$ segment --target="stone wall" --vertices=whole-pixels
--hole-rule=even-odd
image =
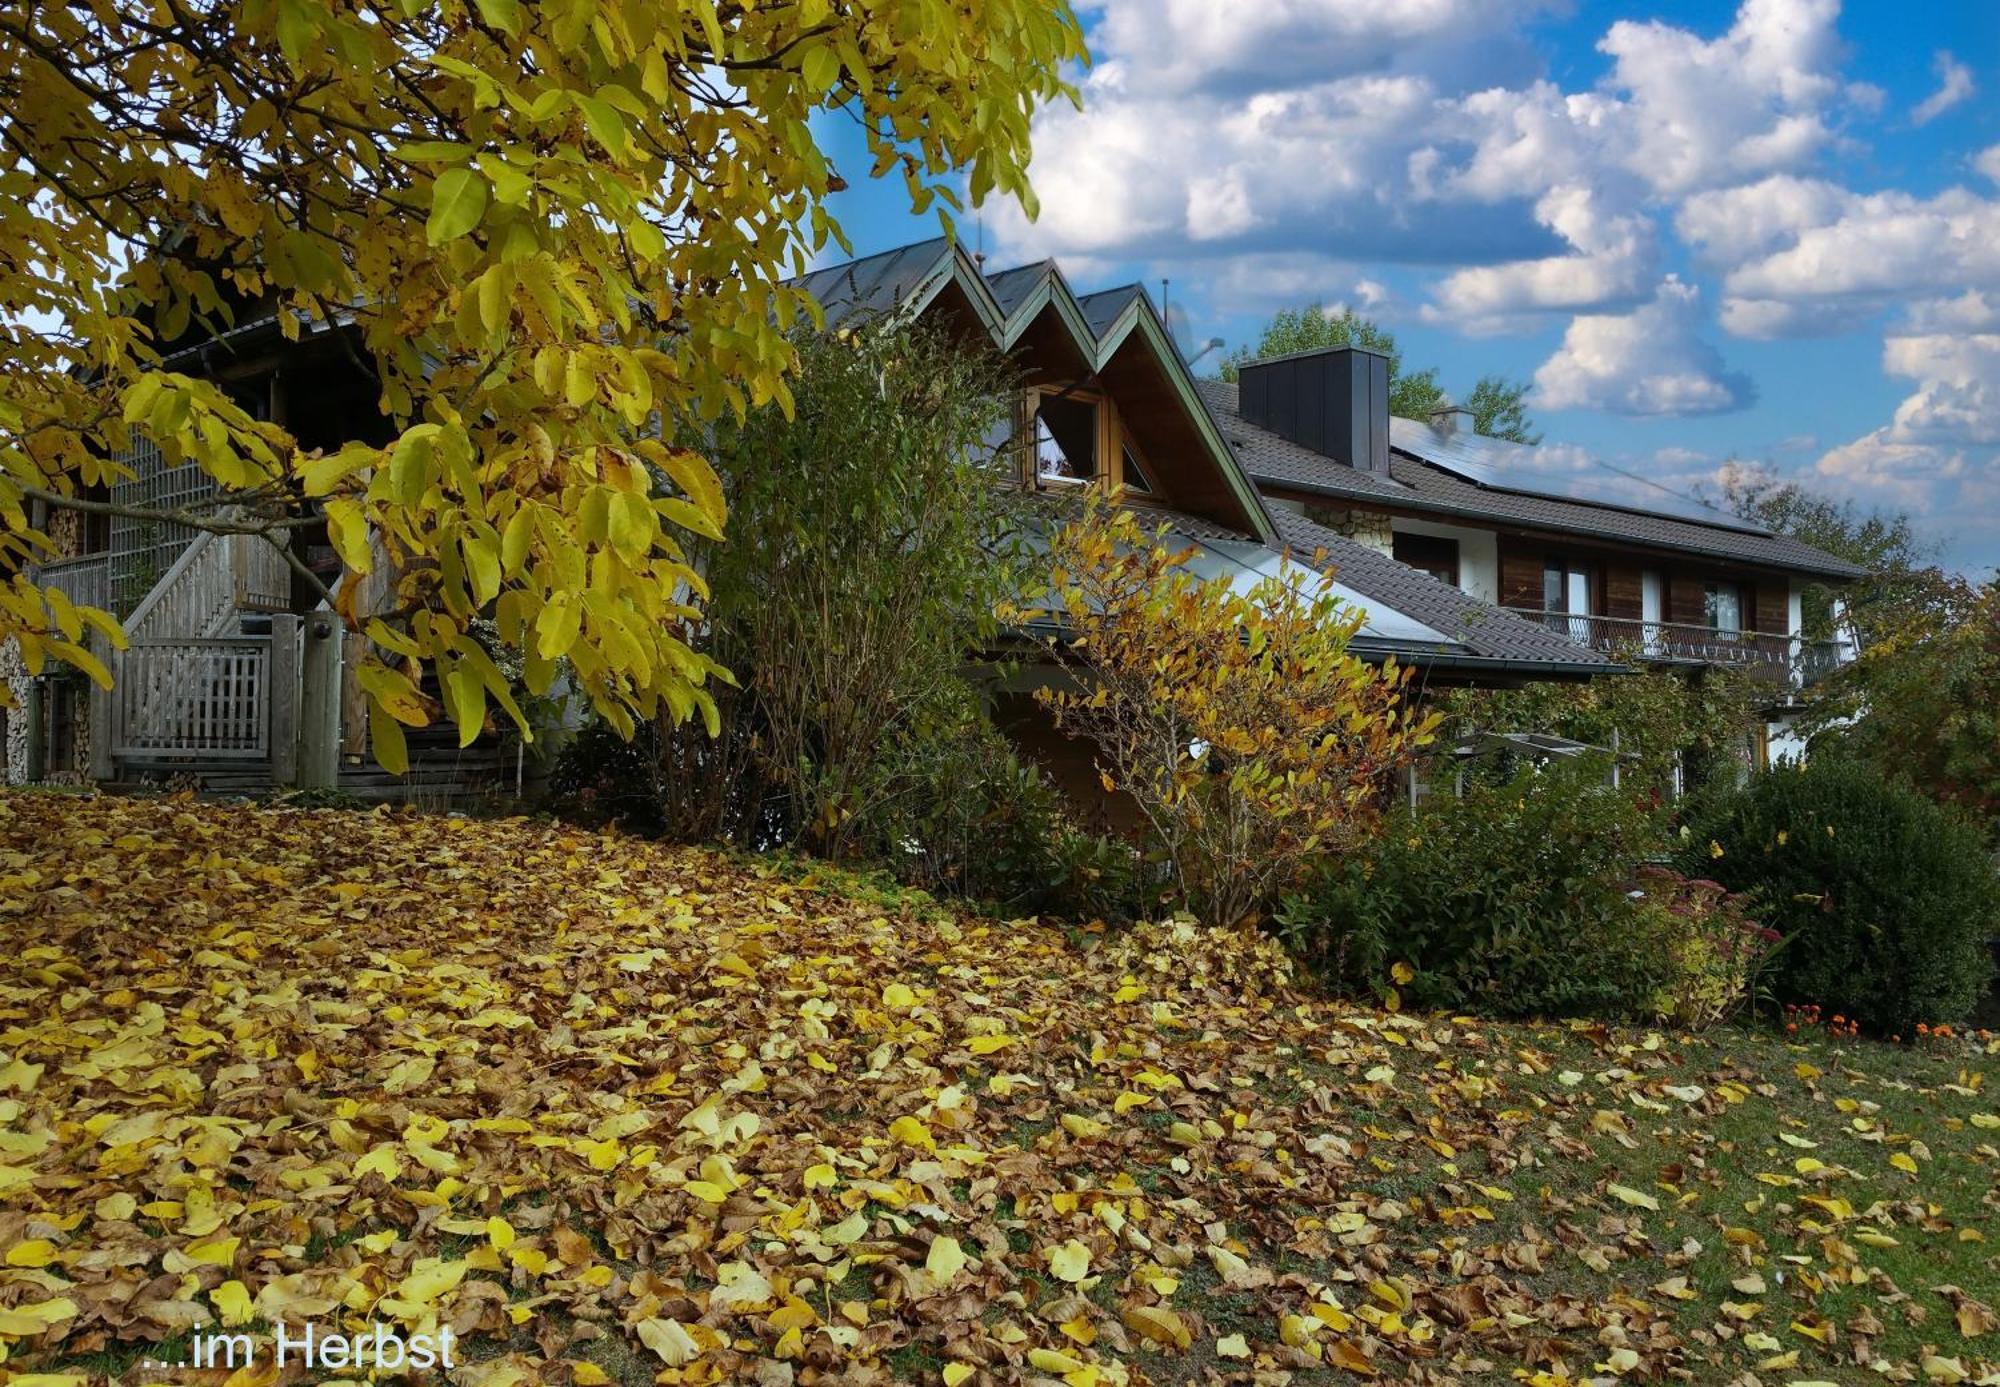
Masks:
[[[1310,504],[1305,512],[1312,521],[1381,553],[1393,554],[1393,532],[1391,518],[1385,514],[1363,510]]]

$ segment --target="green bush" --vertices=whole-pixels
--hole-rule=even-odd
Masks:
[[[867,785],[865,817],[846,834],[856,856],[883,864],[902,881],[935,894],[982,902],[1009,913],[1051,913],[1075,920],[1128,918],[1139,912],[1141,891],[1137,854],[1126,842],[1080,829],[1060,793],[1041,770],[1021,757],[968,694],[928,716],[880,768],[883,786]]]
[[[1879,1034],[1908,1034],[1917,1023],[1962,1022],[1977,1002],[1993,970],[1986,943],[2000,930],[2000,882],[1980,831],[1911,789],[1858,762],[1823,756],[1806,768],[1784,767],[1765,774],[1694,813],[1685,832],[1684,867],[1706,873],[1731,889],[1757,892],[1764,921],[1788,939],[1772,970],[1771,986],[1778,998],[1854,1017]]]
[[[1602,784],[1603,766],[1589,763],[1523,772],[1502,786],[1472,786],[1463,799],[1438,798],[1413,817],[1392,816],[1366,850],[1324,867],[1309,888],[1287,899],[1278,917],[1280,935],[1306,964],[1339,986],[1361,993],[1386,991],[1400,963],[1411,971],[1399,994],[1413,1005],[1501,1015],[1633,1016],[1648,1012],[1672,972],[1668,946],[1659,939],[1660,913],[1638,910],[1628,892],[1635,863],[1657,842],[1655,824],[1629,794]]]

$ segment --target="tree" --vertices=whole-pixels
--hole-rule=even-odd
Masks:
[[[1864,578],[1838,589],[1825,584],[1809,585],[1803,597],[1804,630],[1809,639],[1823,640],[1835,637],[1834,604],[1837,598],[1864,639],[1888,635],[1949,599],[1947,575],[1931,561],[1934,551],[1920,540],[1907,513],[1862,510],[1850,502],[1839,502],[1796,483],[1783,481],[1766,469],[1731,464],[1724,469],[1720,501],[1725,508],[1776,533],[1788,535],[1868,570]]]
[[[1202,581],[1185,568],[1189,552],[1169,546],[1166,530],[1148,534],[1131,512],[1094,499],[1080,517],[1056,528],[1051,537],[1052,588],[1035,611],[1063,628],[1050,642],[1051,654],[1077,669],[1075,684],[1036,692],[1058,727],[1093,745],[1105,790],[1130,796],[1171,874],[1171,893],[1209,923],[1228,926],[1268,906],[1318,859],[1358,844],[1376,822],[1385,778],[1430,739],[1437,718],[1419,713],[1403,694],[1409,670],[1367,664],[1347,649],[1366,615],[1335,597],[1330,574],[1295,569],[1241,592],[1225,581]]]
[[[788,328],[816,310],[783,282],[839,233],[825,200],[844,185],[814,136],[813,117],[839,112],[860,126],[878,173],[901,172],[915,209],[958,205],[949,185],[964,171],[973,203],[996,191],[1034,205],[1025,174],[1033,109],[1069,90],[1060,67],[1085,52],[1067,0],[992,0],[975,7],[869,1],[753,6],[704,0],[603,0],[586,7],[501,0],[189,5],[110,0],[101,5],[14,5],[0,21],[0,268],[0,639],[17,639],[31,670],[53,657],[107,680],[85,630],[118,640],[116,622],[36,587],[20,570],[50,548],[28,506],[91,509],[137,432],[222,486],[214,505],[152,518],[270,538],[323,522],[351,573],[387,568],[386,582],[343,585],[338,609],[375,649],[360,674],[383,764],[402,763],[402,727],[430,720],[419,679],[433,671],[464,739],[478,733],[491,697],[521,720],[494,660],[469,629],[488,613],[538,690],[565,656],[585,694],[620,728],[657,712],[714,714],[707,686],[723,672],[677,634],[704,589],[684,540],[720,534],[726,507],[715,474],[696,452],[664,442],[655,420],[709,419],[787,398]],[[255,420],[214,381],[162,367],[163,351],[272,313],[288,335],[345,324],[359,363],[378,380],[390,441],[309,457],[279,423]]]
[[[909,774],[927,740],[954,738],[968,692],[963,676],[967,654],[989,645],[1001,600],[1017,595],[1025,575],[1013,551],[1016,494],[997,487],[978,454],[1004,410],[1007,377],[999,360],[958,345],[941,329],[882,322],[837,336],[802,334],[792,413],[769,404],[715,427],[712,444],[733,519],[727,543],[702,543],[697,556],[712,593],[698,649],[741,673],[747,698],[735,701],[736,730],[756,735],[755,768],[786,802],[784,833],[834,859],[849,855],[906,796],[927,792]]]
[[[1435,367],[1416,372],[1403,372],[1403,356],[1391,332],[1345,308],[1336,313],[1317,301],[1301,308],[1278,311],[1266,324],[1255,348],[1244,348],[1223,360],[1222,378],[1234,381],[1242,365],[1259,359],[1327,347],[1356,345],[1382,352],[1389,357],[1390,414],[1424,421],[1447,400]],[[1492,375],[1481,377],[1463,403],[1473,412],[1476,432],[1530,445],[1541,441],[1524,409],[1528,385]]]

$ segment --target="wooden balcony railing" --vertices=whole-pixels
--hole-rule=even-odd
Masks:
[[[62,591],[72,604],[109,610],[111,605],[111,589],[108,556],[100,553],[36,566],[31,570],[32,579],[40,585]]]
[[[1853,659],[1853,647],[1844,641],[1809,641],[1789,634],[1746,630],[1730,630],[1700,625],[1515,608],[1518,615],[1537,621],[1583,645],[1608,653],[1629,653],[1645,660],[1739,666],[1762,669],[1798,688],[1816,681]]]

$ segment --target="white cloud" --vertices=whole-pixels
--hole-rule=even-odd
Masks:
[[[1913,319],[1983,313],[1986,301],[2000,302],[2000,202],[1955,187],[1926,200],[1898,191],[1861,196],[1821,184],[1775,187],[1767,183],[1690,200],[1677,222],[1682,233],[1709,261],[1735,262],[1724,276],[1723,324],[1735,334],[1756,337],[1803,336],[1850,330],[1887,309],[1901,309]]]
[[[1934,57],[1934,69],[1938,74],[1940,85],[1936,92],[1912,109],[1910,118],[1913,125],[1922,126],[1973,95],[1976,87],[1971,69],[1953,57],[1951,53],[1941,50]]]
[[[1540,367],[1535,376],[1535,403],[1546,409],[1590,408],[1637,416],[1717,413],[1744,407],[1755,399],[1754,387],[1746,377],[1728,370],[1716,349],[1699,337],[1699,290],[1670,275],[1659,285],[1654,301],[1629,313],[1579,316],[1572,321],[1558,350]]]
[[[1974,168],[1990,180],[2000,184],[2000,144],[1995,144],[1982,151],[1972,159]]]
[[[1598,47],[1616,60],[1609,86],[1629,92],[1624,165],[1662,192],[1680,193],[1802,164],[1833,140],[1825,111],[1843,96],[1843,85],[1832,72],[1841,55],[1837,34],[1838,0],[1744,0],[1731,29],[1715,40],[1703,40],[1688,30],[1659,21],[1614,23]]]
[[[1579,183],[1554,188],[1537,202],[1536,216],[1572,246],[1576,253],[1457,270],[1438,285],[1436,318],[1473,325],[1529,311],[1585,309],[1638,301],[1644,297],[1656,271],[1657,253],[1652,220],[1641,215],[1608,215],[1590,185]]]

